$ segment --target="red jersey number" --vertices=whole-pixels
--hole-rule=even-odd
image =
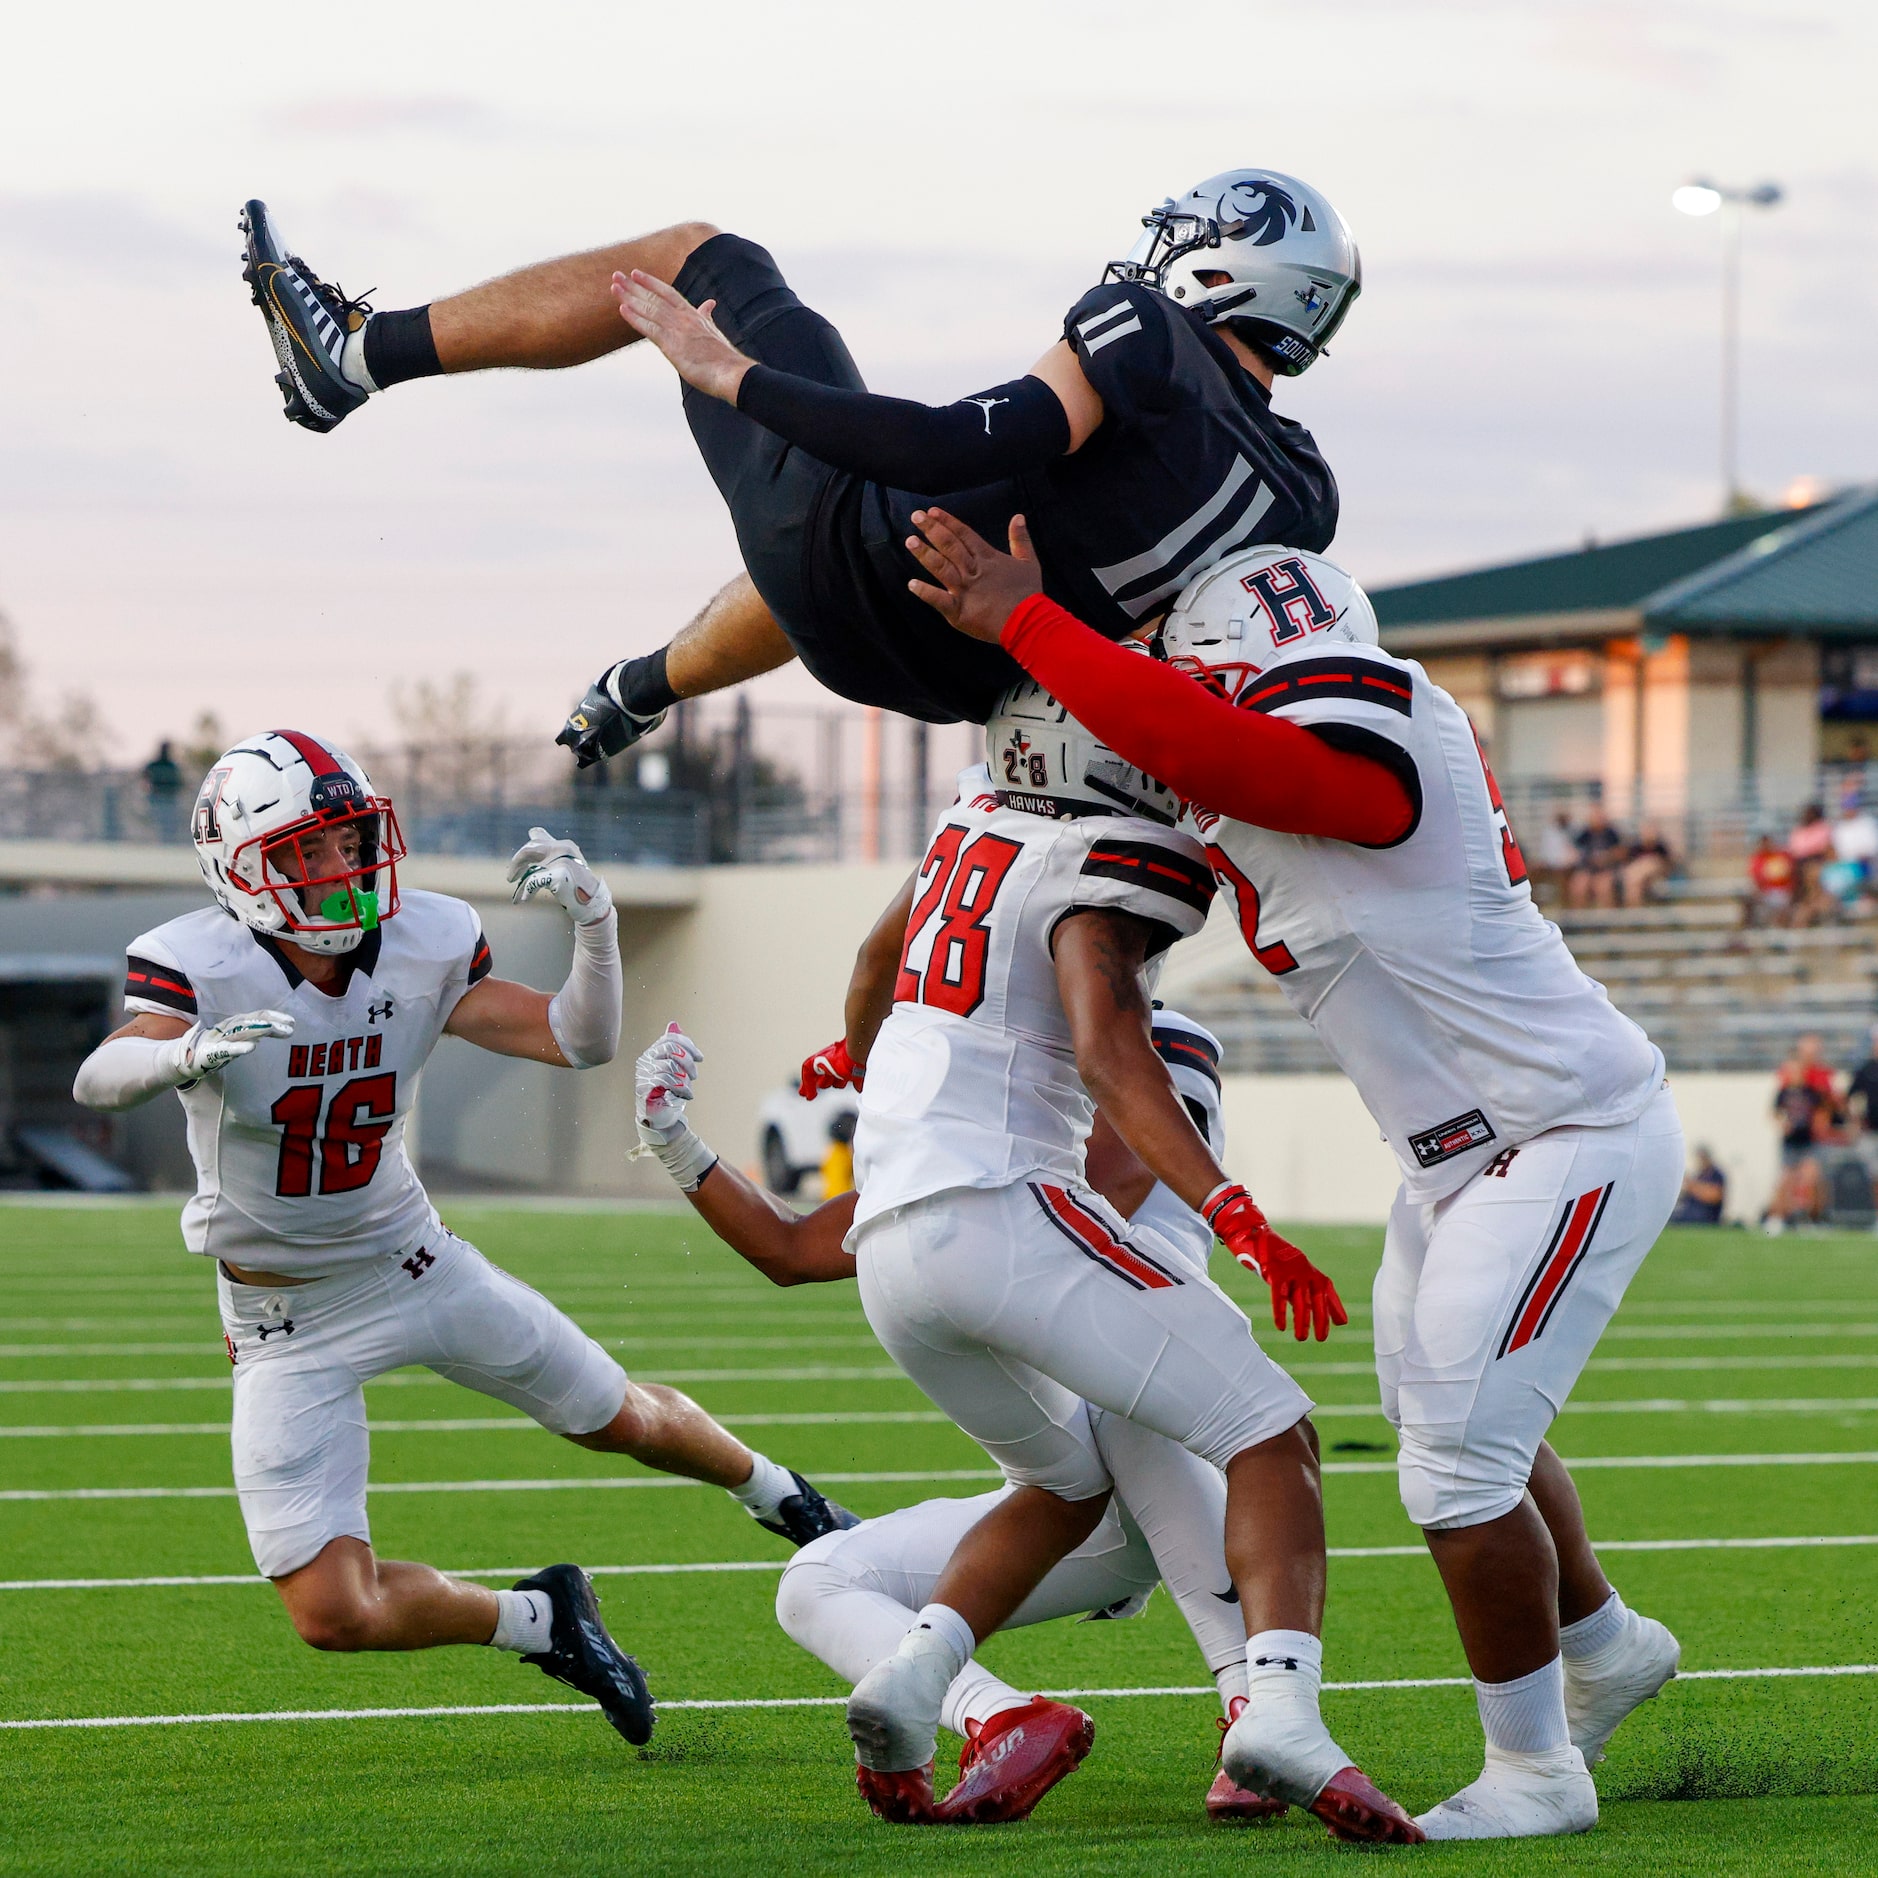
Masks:
[[[1017,842],[986,833],[967,841],[968,829],[950,823],[940,830],[919,872],[923,887],[911,912],[895,987],[896,1002],[920,1003],[961,1016],[969,1016],[983,1000],[990,939],[987,922],[999,890],[1022,850]],[[914,946],[936,914],[939,919],[923,974],[908,963]]]
[[[1245,942],[1259,964],[1275,977],[1297,970],[1297,960],[1282,941],[1262,946],[1257,937],[1262,911],[1259,890],[1218,846],[1209,844],[1206,850],[1208,860],[1217,880],[1233,891],[1238,919]]]
[[[1501,839],[1502,857],[1510,885],[1526,883],[1529,877],[1527,864],[1511,828],[1502,797],[1477,731],[1475,739],[1497,828]]]
[[[323,1195],[352,1192],[370,1183],[380,1163],[383,1142],[396,1116],[395,1072],[355,1078],[341,1086],[327,1103],[323,1084],[291,1086],[272,1106],[270,1117],[282,1127],[275,1192],[280,1197],[308,1197],[314,1192],[315,1159],[319,1169],[318,1192]]]

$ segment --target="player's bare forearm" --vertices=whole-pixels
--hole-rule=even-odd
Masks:
[[[457,1003],[444,1027],[445,1034],[457,1037],[490,1052],[559,1067],[571,1067],[556,1040],[548,1017],[552,995],[512,981],[489,977],[470,989]]]
[[[845,1039],[851,1060],[864,1066],[872,1045],[893,1006],[895,984],[917,880],[917,875],[910,877],[867,934],[857,955],[844,1007]]]
[[[806,1215],[799,1215],[783,1201],[720,1159],[688,1199],[716,1236],[772,1282],[781,1286],[851,1279],[855,1274],[855,1260],[842,1246],[853,1219],[857,1195],[852,1192],[838,1196]]]
[[[1058,926],[1055,939],[1056,974],[1082,1080],[1112,1128],[1150,1173],[1195,1209],[1227,1178],[1194,1125],[1151,1039],[1151,1006],[1141,975],[1152,935],[1148,923],[1131,914],[1088,910],[1071,915]]]

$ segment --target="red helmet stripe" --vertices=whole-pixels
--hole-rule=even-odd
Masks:
[[[282,729],[271,733],[289,743],[309,766],[316,778],[335,773],[343,773],[343,767],[334,755],[314,739],[300,732]]]

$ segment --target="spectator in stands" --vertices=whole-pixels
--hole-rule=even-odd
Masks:
[[[1822,1213],[1825,1195],[1819,1159],[1819,1148],[1837,1139],[1839,1114],[1837,1083],[1832,1069],[1824,1060],[1821,1038],[1810,1034],[1798,1038],[1793,1053],[1779,1068],[1773,1110],[1781,1135],[1781,1173],[1762,1223],[1769,1231],[1778,1231],[1789,1225],[1817,1220]]]
[[[1539,830],[1536,840],[1526,852],[1529,868],[1535,880],[1535,889],[1542,884],[1554,895],[1564,895],[1571,875],[1579,864],[1579,851],[1568,813],[1561,808]]]
[[[142,773],[148,800],[151,824],[158,840],[170,843],[181,838],[179,809],[183,780],[181,769],[174,757],[171,741],[166,738],[159,743],[155,756],[143,767]]]
[[[1715,1161],[1709,1148],[1698,1145],[1694,1151],[1694,1164],[1686,1174],[1679,1199],[1669,1223],[1673,1225],[1711,1225],[1721,1223],[1726,1199],[1726,1174]]]
[[[1755,848],[1748,861],[1748,876],[1754,892],[1747,909],[1750,923],[1785,925],[1792,909],[1796,871],[1791,857],[1770,833],[1764,831],[1757,836]]]
[[[1833,914],[1837,904],[1822,886],[1821,873],[1831,856],[1832,830],[1820,802],[1806,804],[1785,845],[1795,867],[1794,898],[1789,923],[1805,927]]]
[[[1610,822],[1601,805],[1593,805],[1575,839],[1579,860],[1567,883],[1567,905],[1577,908],[1614,906],[1617,902],[1620,871],[1628,855],[1629,845],[1620,830]]]
[[[1866,1059],[1851,1075],[1847,1091],[1846,1104],[1851,1120],[1866,1137],[1878,1138],[1878,1025],[1874,1025],[1869,1035]]]
[[[1878,819],[1863,805],[1858,788],[1852,785],[1843,794],[1838,818],[1831,825],[1831,858],[1821,869],[1822,890],[1829,893],[1846,911],[1863,910],[1869,905],[1874,861],[1878,859]]]
[[[1619,871],[1623,904],[1633,907],[1643,906],[1655,895],[1661,883],[1675,871],[1676,860],[1660,829],[1646,823]]]

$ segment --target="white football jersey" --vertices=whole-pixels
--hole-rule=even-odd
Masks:
[[[1664,1078],[1663,1055],[1576,964],[1556,927],[1536,909],[1520,851],[1469,718],[1419,665],[1368,645],[1306,643],[1299,654],[1266,667],[1238,698],[1239,707],[1277,714],[1396,771],[1418,808],[1410,832],[1385,849],[1281,833],[1194,811],[1218,883],[1234,904],[1246,943],[1351,1080],[1397,1157],[1410,1199],[1424,1203],[1456,1189],[1496,1155],[1553,1127],[1619,1125],[1639,1116]]]
[[[1217,1160],[1224,1163],[1226,1151],[1219,1067],[1221,1045],[1215,1035],[1177,1010],[1158,1009],[1153,1013],[1153,1045],[1167,1068],[1185,1107]],[[1130,1224],[1149,1225],[1204,1273],[1209,1263],[1216,1239],[1203,1218],[1158,1181],[1130,1218]]]
[[[1097,815],[1061,820],[1005,805],[983,764],[961,773],[959,799],[941,820],[919,871],[893,1008],[870,1054],[856,1133],[857,1227],[890,1209],[950,1188],[997,1188],[1031,1176],[1080,1184],[1093,1105],[1081,1082],[1055,976],[1051,945],[1056,926],[1073,911],[1108,908],[1137,914],[1165,931],[1150,976],[1166,946],[1202,927],[1215,889],[1200,847],[1191,837],[1141,817]]]
[[[129,947],[126,1008],[212,1023],[255,1009],[280,1009],[297,1020],[292,1039],[263,1039],[251,1053],[180,1091],[198,1188],[183,1210],[182,1231],[189,1251],[262,1270],[305,1276],[380,1255],[418,1250],[441,1229],[404,1148],[404,1130],[421,1071],[459,998],[491,969],[477,914],[461,900],[407,890],[398,911],[344,958],[350,968],[336,997],[307,983],[272,940],[256,934],[215,906],[185,915],[137,938]]]

